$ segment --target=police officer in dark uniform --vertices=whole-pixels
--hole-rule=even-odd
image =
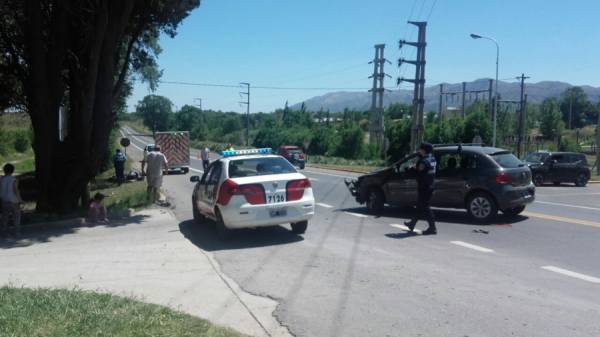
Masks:
[[[418,188],[418,196],[415,216],[409,222],[405,222],[405,224],[410,230],[412,232],[419,218],[424,218],[428,223],[429,227],[423,233],[423,235],[433,235],[437,234],[433,213],[430,207],[430,202],[434,187],[434,183],[436,171],[436,160],[432,153],[433,151],[433,146],[429,143],[422,143],[418,149],[419,159],[416,164],[415,168],[416,172],[416,177]]]

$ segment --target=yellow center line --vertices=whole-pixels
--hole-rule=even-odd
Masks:
[[[591,221],[579,219],[570,218],[558,216],[544,214],[526,211],[522,213],[522,215],[530,217],[538,218],[542,219],[568,223],[576,224],[600,228],[600,223],[598,222]]]

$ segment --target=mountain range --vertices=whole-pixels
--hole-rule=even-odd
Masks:
[[[328,110],[332,112],[340,112],[346,109],[364,111],[370,109],[371,99],[371,92],[357,92],[339,91],[313,97],[303,102],[309,111]],[[549,97],[559,97],[561,93],[573,85],[564,82],[554,81],[544,81],[535,83],[526,83],[525,92],[528,96],[528,102],[539,103]],[[411,104],[413,97],[413,89],[404,89],[400,90],[393,90],[384,94],[384,107],[394,103]],[[520,82],[498,81],[498,91],[502,100],[520,100]],[[438,110],[440,85],[426,87],[424,92],[425,98],[425,111]],[[466,84],[466,90],[485,90],[489,88],[489,79],[479,79]],[[600,87],[585,86],[581,88],[586,92],[590,101],[595,102],[600,102]],[[451,107],[460,107],[460,95],[449,96],[443,100],[444,106]],[[462,90],[462,83],[443,83],[444,92],[457,92]],[[487,100],[487,93],[482,93],[478,95],[480,100]],[[298,109],[302,102],[291,106]],[[469,95],[466,94],[466,104],[469,105]],[[471,101],[476,99],[475,95],[471,94]]]

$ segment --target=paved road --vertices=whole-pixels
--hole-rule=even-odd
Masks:
[[[188,176],[170,176],[165,179],[167,193],[173,198],[182,234],[197,246],[213,252],[225,273],[250,292],[274,298],[280,302],[275,316],[297,336],[539,336],[600,336],[600,185],[578,188],[565,186],[538,188],[538,202],[528,207],[526,215],[514,220],[500,217],[495,225],[481,226],[470,223],[464,211],[437,210],[439,236],[406,235],[398,226],[411,215],[392,208],[380,217],[366,215],[363,208],[350,197],[342,181],[346,174],[308,168],[304,173],[312,180],[318,205],[317,213],[304,237],[293,235],[285,227],[241,231],[229,242],[219,242],[210,228],[195,225],[191,220],[190,197],[192,189]],[[133,138],[139,148],[146,140]],[[475,233],[476,228],[486,230],[489,234]],[[196,170],[201,168],[198,162],[192,162]]]

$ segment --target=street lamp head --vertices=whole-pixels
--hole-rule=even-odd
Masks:
[[[482,36],[477,34],[470,34],[470,37],[474,39],[478,39],[482,38]]]

